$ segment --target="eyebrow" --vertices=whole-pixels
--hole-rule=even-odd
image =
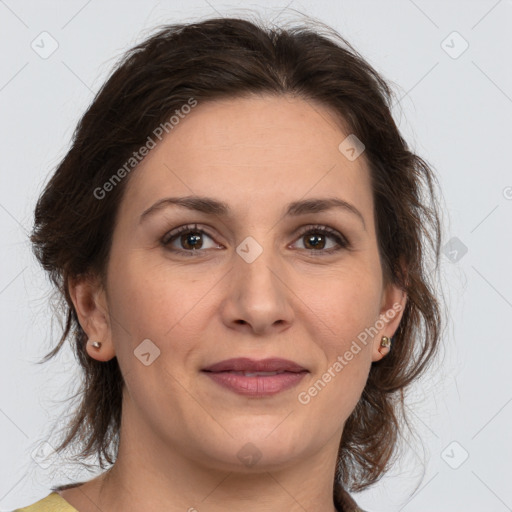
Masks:
[[[173,205],[195,211],[211,215],[226,217],[230,215],[231,210],[227,203],[212,198],[201,196],[185,196],[181,197],[172,197],[164,198],[156,202],[142,213],[139,221],[142,222],[152,214],[169,206]],[[285,215],[294,217],[307,214],[322,212],[336,208],[356,215],[361,221],[366,231],[366,226],[364,218],[360,211],[353,205],[342,199],[338,198],[314,198],[312,199],[302,200],[289,203],[286,208]]]

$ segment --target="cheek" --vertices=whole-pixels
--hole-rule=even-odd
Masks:
[[[171,273],[165,261],[152,264],[150,255],[142,254],[130,258],[118,259],[109,276],[110,293],[109,298],[116,352],[127,359],[144,339],[149,339],[162,351],[172,347],[175,361],[182,359],[196,344],[194,340],[199,340],[199,335],[208,317],[205,297],[219,278],[212,273],[190,277],[190,272],[175,270]],[[176,340],[187,340],[183,344]]]
[[[356,340],[359,334],[374,324],[378,317],[380,310],[381,290],[379,274],[372,267],[366,267],[359,270],[353,267],[349,271],[341,273],[322,281],[322,286],[318,288],[319,293],[310,294],[307,303],[311,312],[311,320],[309,324],[317,328],[317,337],[312,333],[312,339],[319,339],[318,334],[321,333],[325,351],[332,357],[334,353],[339,354],[344,352],[351,344],[352,340]],[[362,344],[362,349],[366,348]]]
[[[208,286],[208,280],[197,279],[187,280],[178,272],[173,273],[172,280],[164,264],[151,264],[150,258],[134,258],[117,261],[109,276],[109,306],[111,313],[112,335],[117,358],[130,395],[149,416],[162,409],[162,400],[178,409],[183,403],[174,397],[183,395],[181,384],[187,380],[187,363],[199,344],[205,328],[198,321],[206,315],[201,299],[212,285]],[[146,360],[148,366],[144,363],[143,353],[150,353]]]
[[[308,325],[316,327],[316,336],[314,330],[310,331],[311,339],[315,340],[323,361],[316,374],[302,391],[299,402],[308,406],[312,417],[323,417],[327,414],[337,423],[342,424],[353,410],[359,400],[367,380],[372,360],[372,345],[370,337],[364,338],[365,330],[372,326],[378,318],[380,296],[373,280],[369,278],[359,280],[349,286],[346,282],[329,287],[321,300],[312,304]]]
[[[165,264],[159,263],[152,264],[152,256],[141,252],[140,256],[136,254],[125,258],[118,258],[109,275],[109,283],[111,291],[109,297],[115,317],[129,326],[130,335],[135,338],[140,336],[147,337],[151,334],[159,338],[185,315],[188,303],[195,298],[191,292],[194,287],[194,283],[189,283],[189,287],[185,287],[179,278],[170,279]]]

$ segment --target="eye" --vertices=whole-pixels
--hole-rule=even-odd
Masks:
[[[347,239],[337,231],[326,226],[317,225],[306,227],[301,233],[299,239],[304,241],[304,249],[312,253],[332,253],[340,250],[344,248],[349,248],[350,245]],[[331,239],[331,243],[328,248],[329,243],[329,239]]]
[[[166,234],[161,243],[175,252],[188,255],[189,256],[196,256],[201,254],[201,250],[213,248],[219,248],[219,246],[214,243],[205,247],[204,239],[206,238],[213,242],[213,238],[203,230],[198,228],[197,224],[192,226],[190,225],[182,226]],[[178,249],[174,244],[178,243]]]
[[[164,246],[174,252],[189,256],[199,256],[203,254],[205,249],[223,248],[223,246],[215,243],[209,234],[195,224],[182,226],[173,230],[165,235],[161,242]],[[306,226],[301,232],[298,240],[304,241],[304,249],[310,253],[327,254],[333,253],[345,248],[350,248],[350,244],[346,238],[339,232],[326,226],[318,225],[316,226]],[[210,245],[205,247],[205,238],[210,241]]]

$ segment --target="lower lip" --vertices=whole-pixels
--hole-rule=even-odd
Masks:
[[[307,372],[294,373],[290,372],[286,372],[270,376],[257,376],[249,377],[242,375],[226,372],[203,372],[218,384],[239,394],[247,396],[270,396],[294,387],[300,382]]]

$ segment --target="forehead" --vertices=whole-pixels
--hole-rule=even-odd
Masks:
[[[372,202],[368,168],[363,154],[355,160],[348,159],[339,147],[349,134],[328,108],[312,101],[286,96],[252,96],[244,98],[231,98],[200,103],[181,119],[145,158],[133,172],[125,192],[125,208],[145,209],[152,202],[166,195],[203,195],[214,196],[233,205],[233,209],[247,210],[251,204],[271,206],[269,201],[291,201],[310,196],[329,195],[357,202],[360,209],[372,209]]]

